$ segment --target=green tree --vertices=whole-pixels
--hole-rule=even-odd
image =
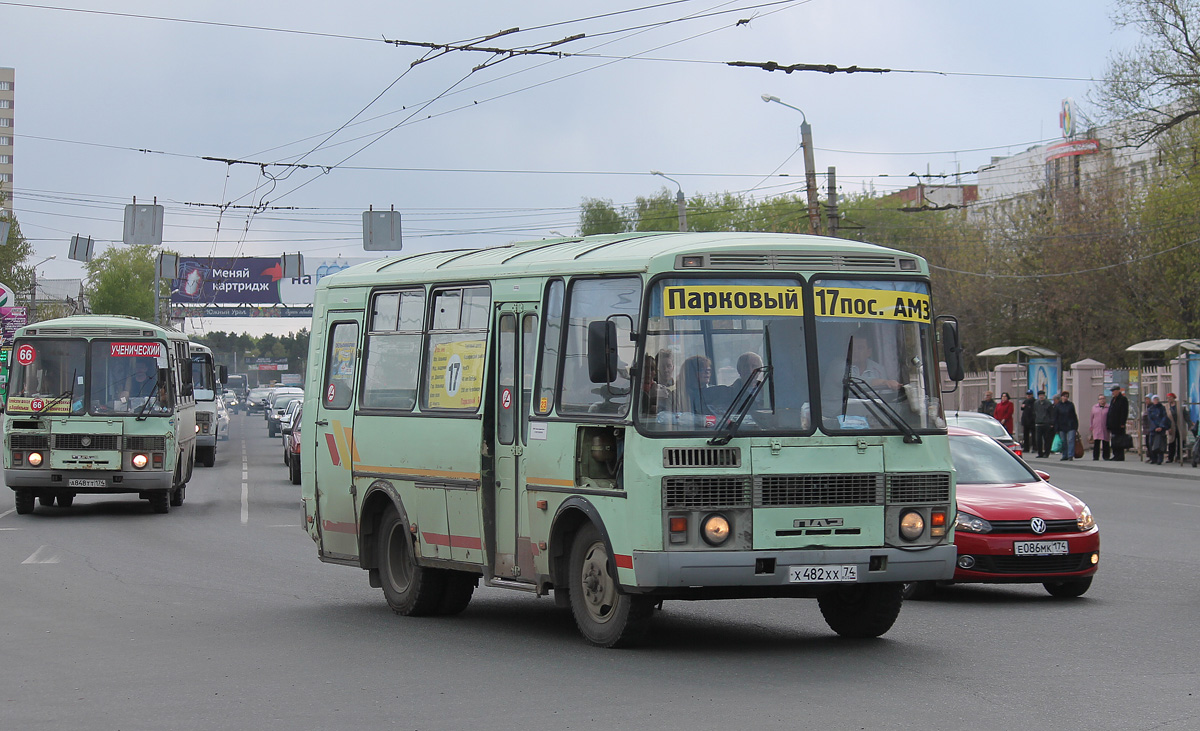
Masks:
[[[155,321],[154,305],[155,267],[157,252],[153,246],[113,246],[87,264],[88,275],[87,290],[92,312],[99,314],[118,314],[131,316],[149,322]]]
[[[628,220],[613,206],[612,200],[593,198],[584,198],[581,205],[579,229],[579,235],[608,234],[619,233],[629,230]]]
[[[0,222],[8,222],[10,226],[6,242],[0,248],[0,281],[16,292],[27,292],[30,284],[30,269],[25,263],[32,253],[32,247],[23,236],[16,218],[0,207]],[[0,194],[0,203],[5,199]]]
[[[1117,27],[1134,27],[1141,33],[1141,40],[1133,49],[1115,52],[1110,56],[1107,77],[1090,95],[1109,119],[1135,123],[1131,131],[1133,141],[1138,145],[1158,137],[1200,113],[1200,3],[1195,0],[1117,0],[1113,18]]]

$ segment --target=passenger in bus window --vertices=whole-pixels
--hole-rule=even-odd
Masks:
[[[121,395],[121,399],[127,402],[130,398],[141,399],[148,398],[153,395],[156,383],[156,375],[152,366],[153,361],[149,358],[136,358],[133,373],[127,378],[125,388]]]
[[[641,401],[642,414],[653,415],[670,404],[671,392],[658,382],[658,371],[656,359],[648,354],[644,359],[642,378]]]
[[[660,349],[656,358],[656,366],[659,377],[659,384],[668,389],[672,388],[675,384],[675,356],[673,351],[668,348]]]
[[[871,338],[862,336],[855,336],[853,340],[852,363],[850,370],[850,375],[863,379],[873,387],[877,389],[899,389],[902,383],[890,377],[883,365],[873,359],[874,352]]]
[[[680,369],[675,391],[675,411],[696,414],[706,414],[713,413],[713,409],[706,401],[706,393],[709,387],[712,373],[711,361],[706,356],[696,355],[688,358],[684,361]]]
[[[708,403],[716,405],[722,409],[727,408],[731,404],[743,387],[752,376],[755,370],[763,366],[763,359],[757,352],[747,351],[739,356],[736,363],[737,378],[730,384],[725,386],[713,386],[708,389],[705,396]],[[756,399],[754,408],[762,408],[764,392],[761,391]]]

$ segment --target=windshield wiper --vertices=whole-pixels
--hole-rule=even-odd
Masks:
[[[706,442],[710,445],[718,446],[727,444],[735,435],[753,403],[754,403],[770,375],[772,368],[768,366],[760,366],[752,371],[734,397],[730,405],[719,421],[718,434]],[[727,430],[726,434],[720,433]]]
[[[150,405],[157,402],[160,388],[160,382],[157,374],[152,389],[152,393],[138,411],[136,418],[137,421],[141,421],[147,419],[145,412]]]
[[[50,413],[51,409],[65,398],[68,396],[73,394],[77,370],[76,368],[72,374],[70,385],[67,390],[50,401],[47,405],[43,407],[43,412]]]
[[[891,406],[886,403],[875,389],[867,382],[859,377],[847,376],[844,382],[844,393],[848,394],[852,389],[856,396],[865,400],[903,433],[905,443],[915,444],[922,443],[922,439],[915,431]]]

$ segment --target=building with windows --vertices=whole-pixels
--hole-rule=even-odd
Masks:
[[[15,69],[0,67],[0,192],[3,192],[3,200],[0,204],[7,212],[12,213],[13,170],[14,130],[14,103]]]

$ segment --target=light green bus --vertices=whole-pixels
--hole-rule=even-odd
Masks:
[[[14,491],[17,514],[32,513],[37,503],[69,507],[77,494],[135,493],[149,501],[154,511],[162,514],[183,503],[195,460],[196,424],[189,342],[182,333],[124,316],[81,315],[29,324],[16,331],[4,422],[4,482]]]
[[[315,395],[303,414],[301,459],[304,521],[323,561],[361,567],[400,615],[453,614],[465,609],[481,577],[486,585],[546,594],[571,611],[584,638],[598,646],[631,645],[646,637],[654,608],[666,600],[814,596],[829,627],[844,637],[877,637],[893,626],[905,582],[948,579],[953,575],[954,478],[939,395],[938,355],[927,264],[917,256],[868,244],[802,235],[653,233],[542,240],[495,248],[410,254],[363,264],[322,279],[317,288],[306,391]],[[956,322],[949,318],[939,332],[951,380],[963,377]]]

